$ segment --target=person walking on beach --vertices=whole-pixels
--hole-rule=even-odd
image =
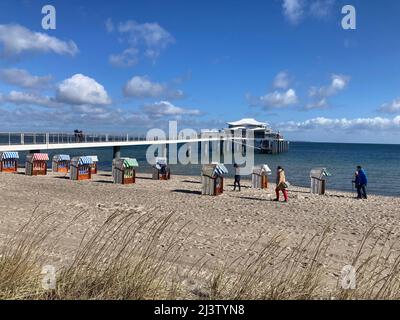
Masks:
[[[358,166],[355,175],[355,181],[354,181],[357,191],[357,199],[367,199],[367,194],[366,189],[368,182],[367,176],[365,172],[361,166]]]
[[[288,192],[287,190],[288,186],[286,180],[284,169],[280,166],[278,166],[277,169],[276,187],[275,191],[276,193],[276,199],[273,200],[275,201],[279,201],[280,197],[280,192],[281,190],[284,196],[284,201],[287,202],[288,202]]]
[[[240,193],[241,190],[241,187],[240,182],[241,178],[240,173],[240,169],[238,165],[238,164],[235,163],[234,166],[235,173],[234,180],[234,187],[233,191],[237,191],[236,190],[237,185]]]

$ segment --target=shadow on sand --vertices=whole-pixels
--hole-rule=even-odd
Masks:
[[[174,189],[176,190],[172,190],[172,192],[180,193],[189,194],[201,195],[201,191],[186,190],[180,189]]]
[[[92,182],[98,183],[107,184],[114,184],[114,182],[109,180],[96,180]]]
[[[201,184],[201,182],[192,180],[182,180],[182,182],[187,183],[197,184]]]
[[[143,180],[154,180],[150,177],[142,177],[138,176],[140,177],[136,176],[136,179]]]

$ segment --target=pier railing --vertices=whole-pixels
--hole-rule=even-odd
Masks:
[[[4,133],[0,133],[0,145],[26,145],[49,144],[91,143],[114,142],[153,141],[158,140],[156,139],[148,140],[145,135],[135,134],[127,134],[123,135],[113,134],[101,134],[91,133],[79,135],[71,133],[16,133],[12,132]],[[179,136],[174,140],[180,140],[199,139],[201,135],[194,135],[189,137]]]

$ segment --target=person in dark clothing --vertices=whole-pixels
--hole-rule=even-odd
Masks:
[[[367,176],[365,172],[360,165],[359,167],[358,165],[355,175],[355,181],[354,181],[357,191],[357,199],[367,199],[367,194],[366,189],[368,182]]]
[[[79,131],[80,130],[76,129],[74,131],[75,142],[78,143],[79,141],[79,135],[78,137],[79,133]]]
[[[233,191],[237,191],[236,190],[237,185],[240,193],[241,190],[241,187],[240,182],[241,178],[240,173],[240,169],[238,165],[238,164],[235,163],[234,166],[235,173],[234,180],[234,187]]]
[[[81,131],[83,130],[79,131],[79,138],[81,144],[83,141],[84,136],[83,135],[83,131]]]

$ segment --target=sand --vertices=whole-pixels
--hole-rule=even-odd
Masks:
[[[242,181],[242,192],[233,192],[233,181],[227,178],[224,194],[217,197],[201,196],[201,177],[175,176],[169,181],[153,181],[148,174],[138,174],[137,183],[133,185],[114,185],[110,172],[101,172],[90,181],[70,181],[62,175],[49,172],[48,176],[31,177],[21,174],[0,174],[0,240],[4,240],[14,234],[32,215],[33,211],[55,213],[57,222],[62,226],[69,226],[52,250],[48,263],[63,264],[73,255],[87,229],[93,231],[105,221],[115,209],[148,212],[160,217],[173,213],[177,218],[175,230],[184,225],[187,225],[176,241],[182,241],[182,254],[177,264],[183,267],[194,265],[201,259],[206,259],[210,268],[224,263],[228,264],[239,256],[247,254],[253,242],[259,238],[258,245],[251,249],[256,251],[266,242],[279,232],[284,237],[287,247],[294,246],[304,237],[309,238],[316,234],[321,234],[327,226],[331,226],[330,235],[332,240],[328,254],[332,263],[326,271],[327,282],[335,282],[342,267],[350,263],[351,258],[361,241],[364,233],[373,225],[381,225],[383,233],[400,225],[400,198],[386,197],[371,195],[368,200],[355,200],[355,194],[332,191],[328,191],[326,196],[311,195],[308,189],[291,186],[289,193],[289,203],[277,203],[270,200],[274,198],[274,187],[272,183],[268,190],[255,190],[250,188],[250,181]],[[71,220],[80,211],[84,212],[79,221],[71,224]],[[379,231],[370,240],[378,239]],[[393,240],[397,239],[397,233],[393,232]]]

